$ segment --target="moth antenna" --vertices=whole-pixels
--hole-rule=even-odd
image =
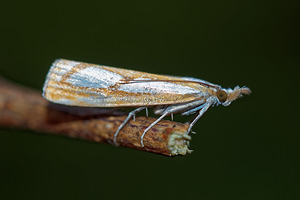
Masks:
[[[213,85],[209,83],[199,81],[185,80],[174,80],[162,79],[158,79],[156,80],[120,80],[119,84],[127,84],[143,82],[174,82],[191,83],[195,83],[199,84],[203,86],[210,87],[218,89],[222,88],[221,87],[217,85]]]

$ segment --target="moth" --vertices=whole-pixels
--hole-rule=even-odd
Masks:
[[[239,98],[244,94],[251,94],[250,88],[237,86],[233,89],[225,89],[220,86],[201,79],[186,77],[182,77],[154,74],[106,66],[68,60],[62,59],[57,59],[52,65],[47,75],[43,89],[43,97],[49,101],[54,103],[72,106],[91,107],[133,107],[137,108],[130,112],[124,122],[118,128],[114,135],[114,141],[117,145],[117,137],[120,131],[132,117],[133,119],[137,113],[145,109],[148,112],[147,108],[154,107],[154,113],[161,116],[145,129],[141,137],[141,146],[144,147],[143,139],[148,130],[150,129],[167,115],[171,115],[173,119],[173,114],[180,113],[184,116],[198,113],[189,126],[187,133],[191,132],[192,128],[196,123],[210,107],[219,105],[228,106],[233,101]]]

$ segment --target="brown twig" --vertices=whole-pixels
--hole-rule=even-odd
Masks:
[[[48,132],[49,133],[98,142],[104,142],[113,144],[113,137],[116,130],[126,117],[125,113],[112,109],[88,108],[74,107],[52,104],[42,98],[41,93],[9,82],[0,77],[0,125],[5,126],[30,129],[36,131]],[[184,155],[191,152],[188,148],[190,137],[185,133],[187,129],[187,124],[182,124],[170,121],[162,120],[145,134],[144,143],[145,147],[141,147],[140,141],[140,137],[144,129],[154,122],[155,118],[145,117],[136,117],[135,121],[131,120],[120,132],[118,138],[119,145],[169,156],[180,155]]]

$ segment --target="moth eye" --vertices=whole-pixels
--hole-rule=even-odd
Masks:
[[[223,90],[218,90],[216,93],[218,100],[223,103],[224,102],[227,100],[227,93]]]

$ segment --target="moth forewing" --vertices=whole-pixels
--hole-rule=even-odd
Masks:
[[[183,79],[135,71],[77,62],[60,59],[54,62],[49,72],[45,83],[43,95],[46,99],[52,102],[61,104],[77,106],[98,107],[122,107],[165,105],[189,102],[203,97],[204,93],[205,87],[193,82],[176,82]],[[126,80],[134,80],[137,82],[130,82],[126,83]],[[152,82],[146,82],[141,80],[156,80]],[[167,82],[158,80],[169,80]],[[171,82],[173,79],[175,82]]]
[[[157,106],[155,110],[155,114],[161,115],[157,120],[144,130],[141,137],[141,146],[144,147],[143,139],[147,131],[167,115],[172,115],[176,113],[182,113],[182,115],[189,115],[198,112],[197,116],[190,124],[187,133],[189,133],[194,125],[208,109],[211,105],[217,105],[221,104],[225,106],[229,105],[232,101],[242,96],[242,94],[250,94],[250,89],[245,87],[235,87],[234,90],[230,89],[222,89],[221,86],[196,78],[159,75],[131,70],[73,61],[62,59],[58,59],[52,65],[48,73],[43,89],[43,96],[48,100],[55,103],[66,105],[88,107],[138,107],[131,112],[115,133],[114,141],[117,145],[117,136],[120,131],[135,114],[148,107]]]

